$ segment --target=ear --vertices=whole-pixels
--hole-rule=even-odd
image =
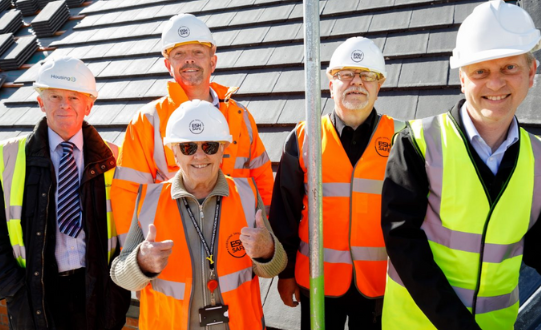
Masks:
[[[333,90],[333,80],[330,80],[329,82],[329,86],[330,94],[331,98],[333,98],[333,93],[334,95]]]
[[[211,58],[211,63],[210,61],[211,67],[211,73],[215,73],[214,72],[216,68],[217,62],[217,56],[215,55],[214,54]]]
[[[45,113],[44,103],[40,95],[39,97],[38,95],[37,99],[39,106],[41,110],[41,111]]]
[[[172,76],[173,78],[173,73],[171,71],[171,64],[168,58],[164,58],[164,63],[171,77]]]
[[[534,58],[532,62],[532,64],[530,68],[529,75],[529,88],[531,88],[533,86],[534,82],[535,74],[537,70],[537,62],[535,58]]]
[[[465,94],[464,85],[465,77],[465,73],[461,70],[463,69],[459,68],[459,76],[461,87],[461,91],[464,95]]]
[[[85,116],[88,116],[89,115],[94,104],[94,102],[89,96],[89,102],[88,100],[87,108],[85,112]]]

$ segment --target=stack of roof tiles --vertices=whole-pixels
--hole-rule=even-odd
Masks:
[[[49,0],[37,0],[38,6],[41,10],[42,9],[51,1]]]
[[[85,0],[67,0],[67,4],[69,8],[77,7],[81,5]]]
[[[35,34],[39,37],[45,37],[54,35],[55,32],[59,30],[63,24],[69,20],[70,14],[68,7],[65,0],[59,1],[49,2],[45,7],[34,19],[31,23],[33,29]]]
[[[0,70],[6,71],[11,70],[16,70],[23,64],[37,51],[38,47],[37,39],[35,36],[19,37],[12,46],[5,52],[0,56]]]
[[[0,34],[0,56],[6,52],[15,42],[15,40],[12,33],[7,33],[5,34]]]
[[[0,0],[0,12],[1,12],[10,8],[11,4],[11,1],[9,0]]]
[[[23,16],[31,16],[35,14],[38,10],[39,9],[38,2],[37,0],[17,0],[15,4],[18,9],[22,12]]]
[[[21,11],[14,9],[0,13],[0,34],[9,33],[14,33],[21,28],[23,24],[23,20]]]

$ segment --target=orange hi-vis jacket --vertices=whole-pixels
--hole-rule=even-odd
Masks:
[[[159,183],[172,178],[179,169],[176,163],[172,150],[163,145],[163,139],[169,117],[182,103],[188,101],[187,95],[177,82],[168,82],[168,96],[148,104],[140,110],[128,125],[119,157],[111,191],[113,212],[115,219],[117,233],[122,247],[128,232],[132,218],[138,189],[140,184]],[[253,118],[246,108],[229,97],[237,91],[237,87],[229,88],[213,83],[209,86],[216,92],[220,100],[220,109],[228,122],[233,141],[225,150],[221,167],[224,174],[234,177],[253,178],[265,206],[270,204],[274,180],[270,160],[258,133],[257,127]]]
[[[395,121],[390,117],[378,115],[378,122],[364,153],[353,168],[329,116],[322,117],[322,165],[323,229],[325,295],[333,297],[344,295],[350,287],[352,273],[355,278],[356,286],[361,294],[369,298],[375,298],[383,296],[385,288],[387,264],[387,256],[381,226],[381,193],[386,165],[396,124],[398,129],[403,127],[403,122]],[[308,212],[308,194],[305,194],[301,221],[299,225],[299,236],[301,240],[296,259],[295,275],[297,283],[304,288],[309,288],[309,235]],[[305,190],[307,187],[307,172],[308,150],[303,148],[307,138],[305,122],[301,122],[296,129],[300,165],[304,172]]]
[[[139,326],[142,330],[169,329],[188,330],[190,322],[190,308],[198,308],[204,306],[191,306],[195,271],[192,267],[191,253],[185,235],[185,231],[176,200],[171,198],[171,181],[158,184],[142,185],[137,211],[139,225],[145,237],[148,233],[148,225],[153,223],[157,230],[156,241],[171,240],[175,243],[167,267],[141,291]],[[222,198],[216,245],[217,251],[216,274],[223,303],[228,306],[229,326],[230,330],[257,329],[265,329],[260,294],[259,280],[252,270],[252,261],[248,255],[241,257],[235,256],[227,251],[230,237],[239,234],[242,227],[255,227],[255,212],[257,204],[257,194],[255,186],[249,182],[245,185],[237,185],[232,178],[226,177],[229,187],[229,195]]]

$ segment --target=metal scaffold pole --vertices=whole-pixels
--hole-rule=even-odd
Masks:
[[[305,79],[306,92],[305,97],[306,120],[307,126],[308,163],[306,165],[308,169],[308,192],[309,237],[310,259],[310,305],[311,329],[325,329],[324,312],[324,283],[323,260],[323,237],[322,214],[322,194],[321,183],[322,179],[321,166],[321,97],[320,74],[320,39],[319,0],[304,0],[303,5],[304,9]]]

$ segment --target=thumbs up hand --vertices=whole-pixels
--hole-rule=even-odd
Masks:
[[[167,240],[160,242],[156,242],[156,228],[153,224],[149,224],[149,230],[146,238],[140,245],[137,259],[139,266],[144,273],[160,273],[167,265],[169,255],[172,253],[173,241],[171,240]]]
[[[274,241],[269,231],[266,227],[263,220],[261,210],[256,213],[256,228],[243,227],[241,231],[240,239],[248,256],[253,259],[258,258],[271,259],[274,253]]]

